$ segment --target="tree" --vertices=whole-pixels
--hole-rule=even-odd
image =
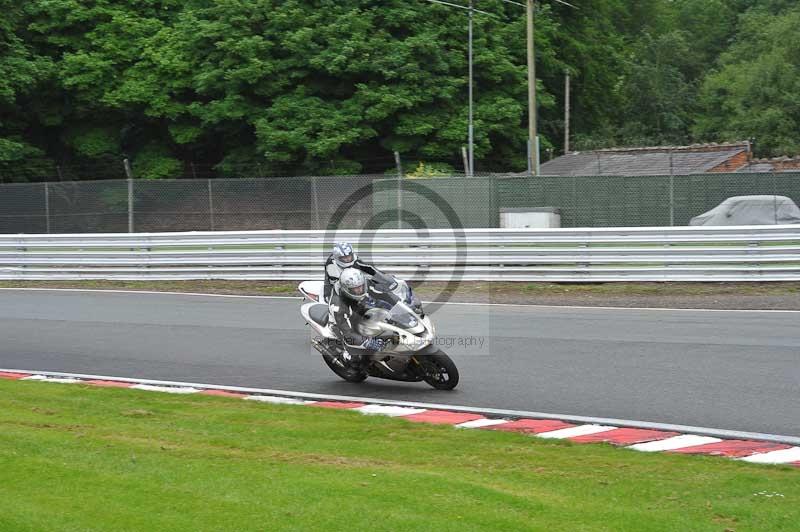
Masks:
[[[618,111],[623,103],[622,96],[617,89],[630,45],[630,38],[625,34],[628,30],[629,4],[636,3],[619,0],[600,0],[588,2],[579,2],[577,10],[557,4],[552,7],[560,27],[553,37],[553,46],[564,67],[557,69],[540,69],[537,74],[558,98],[558,105],[550,112],[542,112],[543,128],[555,139],[559,139],[563,130],[562,120],[564,71],[568,69],[573,78],[572,87],[572,130],[579,144],[605,144],[612,135],[619,122]]]
[[[153,154],[157,152],[166,160],[155,163],[155,167],[179,165],[177,159],[171,156],[163,125],[143,115],[139,109],[119,105],[113,94],[128,81],[132,67],[138,63],[149,39],[175,16],[181,4],[178,0],[120,0],[112,2],[101,0],[32,0],[26,7],[30,43],[53,62],[55,78],[51,89],[42,93],[53,97],[40,99],[36,107],[51,114],[51,124],[59,127],[51,133],[48,144],[55,145],[60,159],[75,164],[108,162],[120,170],[122,156],[129,156],[136,166],[138,155],[154,142],[162,145],[162,149],[145,151],[151,163]],[[89,172],[87,177],[100,177]]]
[[[733,45],[722,55],[719,69],[708,76],[703,83],[701,97],[704,113],[698,118],[695,129],[697,135],[718,140],[730,140],[755,137],[757,152],[762,155],[779,155],[800,153],[800,8],[795,7],[775,15],[766,8],[755,8],[742,17],[739,32]]]
[[[314,9],[307,2],[263,0],[247,2],[224,0],[216,2],[189,2],[173,24],[151,37],[139,62],[109,98],[121,106],[142,106],[146,115],[169,121],[172,141],[220,159],[222,166],[247,161],[299,165],[311,172],[331,160],[351,172],[360,170],[358,162],[395,151],[428,159],[457,159],[466,132],[466,18],[462,12],[422,2],[393,1],[380,3],[358,0],[322,3]],[[480,16],[476,17],[476,149],[479,156],[518,153],[519,162],[524,164],[525,77],[522,20],[509,24]],[[544,57],[553,52],[546,40],[541,43]]]
[[[0,20],[0,171],[4,180],[52,177],[55,161],[64,165],[65,178],[121,177],[123,156],[132,160],[135,176],[153,179],[184,176],[192,162],[216,175],[240,175],[242,165],[256,165],[276,174],[382,172],[394,166],[391,151],[399,151],[406,160],[447,163],[460,168],[460,149],[466,142],[467,104],[466,13],[420,0],[54,0],[0,1],[5,16]],[[564,71],[573,74],[573,129],[578,147],[711,140],[756,135],[766,154],[792,150],[796,140],[797,9],[791,0],[576,0],[578,11],[550,1],[537,3],[537,67],[540,129],[544,148],[558,147],[561,138]],[[527,104],[524,10],[497,0],[478,3],[495,16],[475,15],[475,124],[477,161],[486,169],[519,171],[525,167]]]
[[[49,162],[40,148],[36,147],[37,131],[29,127],[30,122],[23,105],[29,96],[35,94],[42,81],[50,75],[52,65],[48,60],[35,54],[24,40],[24,34],[20,27],[24,15],[19,3],[8,0],[0,0],[0,9],[4,13],[0,20],[0,174],[12,180],[24,180],[30,177],[44,172],[43,168],[49,166]]]
[[[687,58],[692,56],[689,35],[682,31],[676,31],[656,36],[645,33],[639,41],[635,56],[621,85],[624,102],[622,109],[625,120],[620,132],[621,142],[629,145],[682,143],[686,141],[692,117],[691,113],[695,90],[685,74]]]

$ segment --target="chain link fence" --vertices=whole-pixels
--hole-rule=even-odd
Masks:
[[[560,208],[562,227],[607,227],[688,225],[689,220],[732,196],[762,194],[787,196],[800,204],[800,172],[780,172],[617,177],[613,176],[524,177],[497,175],[475,177],[397,178],[383,175],[236,179],[122,180],[0,184],[0,233],[57,233],[257,230],[276,229],[326,229],[332,222],[340,228],[452,227],[455,218],[462,227],[487,228],[499,227],[501,209],[551,207]]]

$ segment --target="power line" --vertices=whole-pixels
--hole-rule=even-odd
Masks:
[[[457,8],[469,11],[475,12],[494,17],[497,17],[494,14],[468,6],[461,5],[440,0],[426,0],[429,2]]]

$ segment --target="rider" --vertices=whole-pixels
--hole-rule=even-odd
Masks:
[[[344,269],[349,268],[354,268],[363,272],[371,276],[375,276],[380,270],[359,260],[355,251],[350,243],[344,242],[334,244],[332,253],[327,259],[325,263],[324,300],[329,301],[334,285],[339,279]]]
[[[349,353],[357,359],[362,355],[372,354],[381,351],[385,347],[386,341],[380,338],[364,336],[357,331],[355,325],[360,316],[368,307],[374,301],[369,293],[369,283],[364,273],[358,269],[351,267],[343,270],[329,300],[329,306],[330,314],[336,325],[334,329],[339,338],[346,346]]]

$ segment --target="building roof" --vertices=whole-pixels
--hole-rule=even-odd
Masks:
[[[697,144],[689,146],[670,146],[631,148],[620,148],[570,153],[547,162],[541,165],[541,175],[562,176],[598,175],[623,176],[652,175],[686,175],[708,172],[736,156],[750,151],[750,142],[743,142],[720,144]]]

